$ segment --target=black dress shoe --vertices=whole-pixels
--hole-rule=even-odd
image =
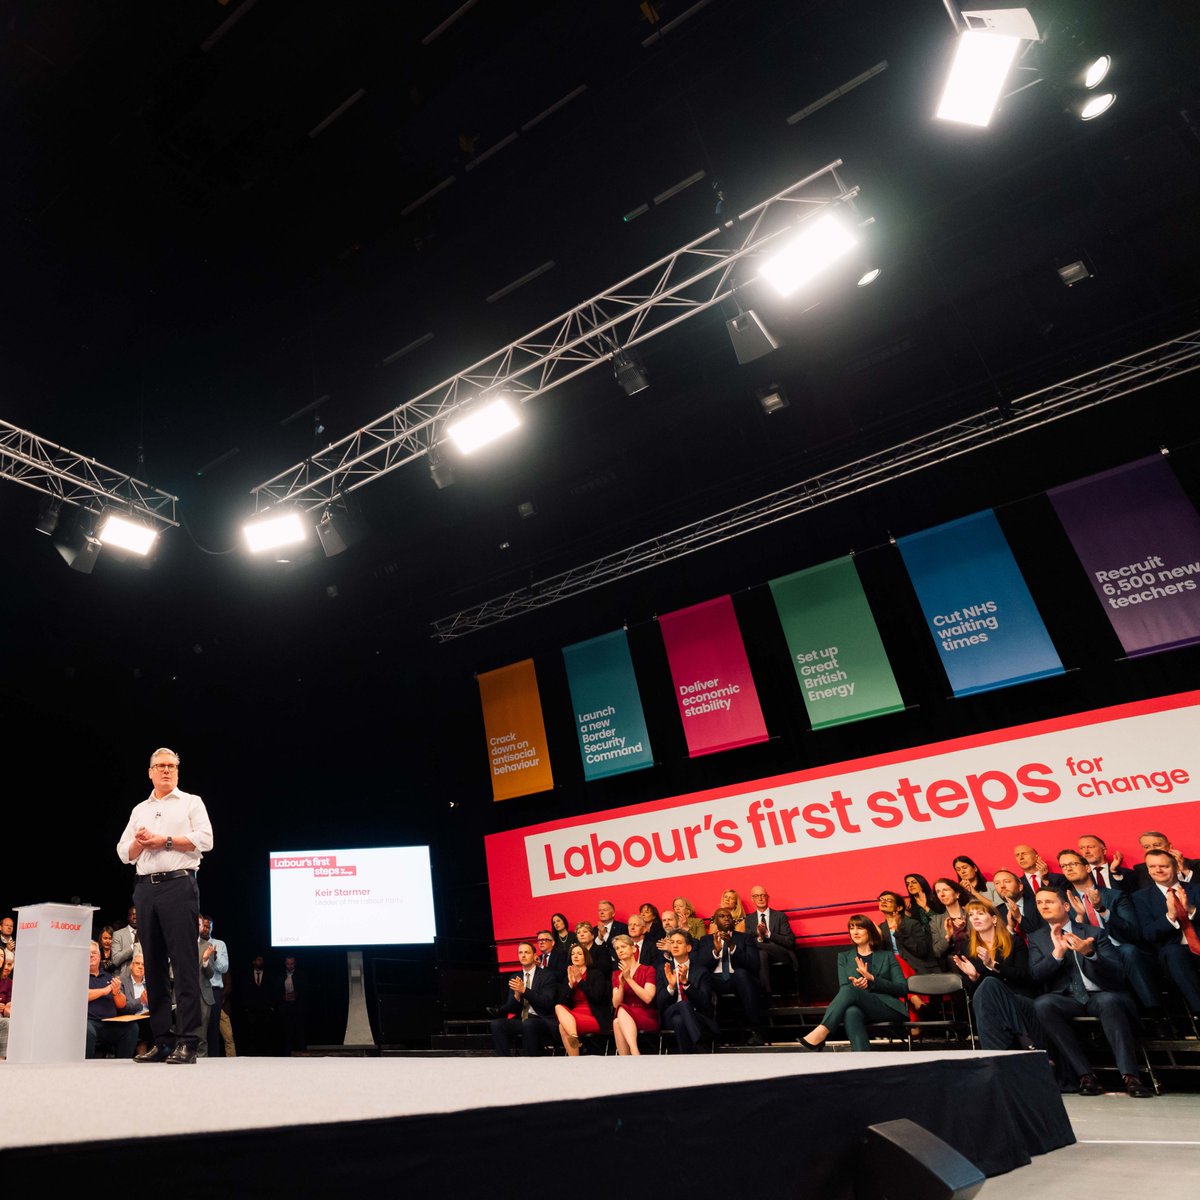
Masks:
[[[173,1052],[172,1047],[160,1044],[153,1047],[142,1054],[134,1056],[134,1061],[140,1063],[155,1063],[167,1061]]]
[[[1078,1094],[1082,1096],[1096,1096],[1104,1094],[1104,1090],[1095,1075],[1091,1073],[1086,1073],[1079,1078]]]
[[[180,1042],[164,1061],[170,1064],[194,1064],[197,1059],[196,1048]]]
[[[798,1040],[798,1045],[802,1051],[818,1052],[824,1050],[824,1042],[817,1044],[809,1043],[802,1035]]]
[[[1136,1075],[1131,1074],[1123,1076],[1127,1095],[1133,1098],[1149,1098],[1155,1095],[1154,1091],[1150,1088]]]

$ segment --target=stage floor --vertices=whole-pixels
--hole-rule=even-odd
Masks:
[[[527,1169],[540,1159],[569,1181],[572,1200],[611,1200],[612,1171],[578,1165],[631,1162],[641,1175],[671,1145],[690,1155],[723,1145],[737,1164],[738,1195],[855,1200],[863,1137],[869,1125],[906,1117],[955,1147],[989,1176],[1006,1173],[1075,1140],[1044,1054],[952,1051],[911,1053],[733,1054],[628,1058],[246,1058],[203,1060],[188,1069],[105,1060],[66,1065],[0,1065],[0,1144],[5,1182],[29,1179],[47,1194],[119,1176],[136,1165],[135,1178],[170,1181],[171,1200],[210,1200],[218,1176],[235,1194],[329,1198],[404,1180],[405,1190],[431,1189],[448,1196],[528,1197]],[[179,1172],[179,1163],[213,1163],[212,1171]]]
[[[3,1064],[0,1068],[0,1149],[43,1145],[313,1125],[447,1114],[482,1108],[574,1101],[639,1092],[778,1080],[800,1076],[852,1075],[869,1088],[874,1071],[942,1062],[954,1067],[995,1054],[959,1051],[905,1054],[731,1055],[545,1058],[221,1058],[201,1060],[184,1072],[167,1065],[97,1060],[76,1064]]]

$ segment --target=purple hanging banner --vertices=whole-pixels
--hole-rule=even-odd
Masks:
[[[1163,456],[1155,455],[1047,492],[1100,601],[1128,656],[1143,655],[1200,642],[1200,517]]]

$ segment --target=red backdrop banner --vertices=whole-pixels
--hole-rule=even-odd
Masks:
[[[508,831],[485,839],[494,923],[500,960],[512,958],[512,943],[547,925],[551,913],[562,910],[571,921],[594,919],[598,900],[612,899],[622,919],[647,900],[663,910],[681,893],[706,917],[717,906],[723,889],[736,888],[745,900],[753,883],[766,884],[773,907],[793,909],[871,901],[883,887],[902,891],[905,873],[955,877],[950,860],[960,852],[974,857],[989,878],[994,869],[1013,866],[1012,847],[1029,841],[1049,860],[1084,834],[1096,834],[1132,861],[1140,861],[1137,835],[1148,829],[1162,830],[1187,854],[1200,852],[1200,721],[1200,690],[1015,727],[727,787]],[[827,932],[806,927],[803,915],[792,922],[800,933]]]

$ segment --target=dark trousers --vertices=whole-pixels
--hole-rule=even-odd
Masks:
[[[712,987],[714,995],[736,995],[741,1003],[744,1014],[751,1030],[756,1033],[761,1032],[765,1023],[764,996],[759,982],[749,971],[738,968],[733,971],[731,975],[723,975],[714,971],[711,977]]]
[[[96,1048],[100,1046],[109,1047],[115,1059],[131,1059],[136,1048],[138,1023],[132,1022],[108,1022],[89,1018],[87,1024],[86,1049],[85,1057],[93,1060],[96,1056]]]
[[[1200,1016],[1200,957],[1192,954],[1186,944],[1173,943],[1157,947],[1159,961],[1168,977],[1182,994],[1190,1012]]]
[[[1123,943],[1117,947],[1125,975],[1131,990],[1139,1003],[1144,1009],[1152,1011],[1162,1009],[1161,988],[1153,954],[1144,947],[1128,943]]]
[[[1137,1075],[1138,1067],[1132,1021],[1135,1012],[1131,998],[1118,991],[1089,992],[1086,1003],[1065,994],[1045,994],[1037,997],[1034,1003],[1038,1018],[1050,1040],[1062,1054],[1071,1072],[1077,1077],[1092,1071],[1069,1023],[1072,1017],[1087,1016],[1099,1018],[1105,1036],[1112,1048],[1119,1072],[1124,1075]]]
[[[908,1017],[899,998],[887,997],[864,990],[844,985],[827,1007],[820,1023],[832,1032],[843,1025],[854,1051],[866,1051],[871,1048],[866,1029],[866,1023],[891,1022],[902,1022]]]
[[[716,1031],[715,1023],[708,1017],[698,1013],[691,1001],[681,1000],[664,1009],[662,1016],[662,1024],[674,1032],[680,1053],[685,1054],[696,1053],[701,1043],[710,1042],[714,1039]]]
[[[201,1019],[199,962],[196,948],[199,914],[198,887],[194,876],[186,876],[152,884],[147,877],[139,876],[133,898],[138,914],[139,938],[144,952],[146,985],[150,996],[150,1026],[156,1044],[182,1043],[194,1048],[198,1042]],[[168,973],[173,964],[175,1010],[173,1023],[171,1004],[171,984]]]
[[[773,961],[784,964],[789,969],[790,989],[793,993],[798,991],[798,963],[795,954],[787,948],[769,940],[757,945],[760,959],[759,982],[764,994],[768,996],[772,994],[772,987],[770,973],[770,965]]]
[[[220,1021],[224,992],[223,987],[213,987],[212,992],[214,1000],[208,1015],[207,1037],[208,1053],[209,1057],[225,1056],[225,1049],[220,1030]]]
[[[490,1023],[490,1030],[496,1054],[510,1057],[515,1051],[516,1044],[520,1042],[522,1054],[530,1057],[543,1055],[545,1043],[556,1041],[558,1034],[558,1021],[531,1014],[526,1019],[514,1018],[497,1018]]]
[[[975,991],[971,999],[976,1028],[982,1048],[988,1050],[1008,1050],[1018,1047],[1026,1040],[1045,1048],[1046,1038],[1040,1022],[1034,1001],[1011,990],[999,979],[986,977]]]

